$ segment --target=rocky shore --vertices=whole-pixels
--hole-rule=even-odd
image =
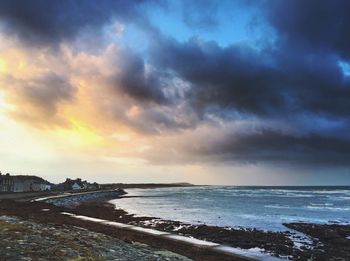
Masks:
[[[318,260],[350,260],[350,225],[328,224],[319,224],[297,223],[289,223],[284,225],[289,228],[296,230],[310,236],[313,240],[314,244],[311,252],[313,257]]]
[[[60,213],[65,212],[92,217],[159,230],[218,243],[243,249],[257,249],[262,250],[274,256],[294,260],[350,260],[350,226],[337,224],[333,225],[322,225],[299,223],[283,224],[290,230],[285,232],[272,232],[253,229],[221,227],[202,225],[193,225],[170,220],[164,220],[153,217],[138,217],[130,214],[120,209],[115,209],[114,205],[100,201],[111,197],[111,195],[104,197],[95,196],[85,197],[80,196],[74,200],[59,198],[49,204],[45,202],[23,202],[4,200],[0,202],[0,215],[16,216],[26,221],[30,220],[40,224],[48,224],[56,226],[85,228],[94,233],[101,233],[128,243],[133,242],[141,242],[157,248],[175,252],[194,260],[234,260],[230,257],[202,249],[189,248],[179,244],[172,244],[151,236],[146,237],[136,233],[121,231],[104,226],[70,218]]]
[[[76,208],[81,205],[74,204],[69,206],[57,206],[45,202],[2,200],[0,203],[0,216],[16,217],[23,221],[33,222],[39,224],[44,224],[51,227],[67,227],[67,233],[76,234],[74,227],[82,228],[95,233],[100,233],[119,240],[123,241],[128,244],[132,244],[139,243],[147,245],[158,251],[168,251],[186,257],[191,260],[210,261],[219,260],[224,261],[235,260],[240,261],[248,259],[234,258],[227,254],[214,252],[205,248],[185,245],[179,242],[166,241],[154,235],[147,235],[134,231],[128,231],[92,222],[72,218],[62,213],[63,212],[77,213]],[[93,205],[100,205],[104,206],[107,203],[99,202],[86,202],[85,205],[94,204],[86,210],[91,211],[89,216],[93,217],[98,212],[100,208],[94,208]],[[120,257],[113,260],[155,260],[146,258],[130,259],[121,255]],[[34,245],[26,244],[29,252],[34,253],[39,249]],[[89,259],[89,256],[81,256],[85,259],[77,259],[77,261],[99,261],[102,259]],[[10,260],[20,260],[20,252],[6,249],[11,253],[19,258]],[[24,260],[52,260],[50,257],[38,259],[21,259]],[[108,204],[107,209],[113,211],[112,205]],[[28,251],[27,254],[23,256],[28,258]],[[11,239],[10,244],[15,243]],[[64,245],[56,245],[60,248]],[[43,241],[48,240],[43,237]],[[165,258],[164,260],[174,260]],[[68,260],[66,259],[57,259],[60,260]]]
[[[16,217],[4,216],[0,216],[0,260],[7,261],[28,261],[32,260],[69,261],[104,261],[127,260],[182,261],[189,261],[190,259],[169,251],[155,249],[143,244],[129,242],[125,242],[101,233],[97,233],[86,229],[64,225],[43,224],[28,220],[23,220]]]
[[[294,260],[350,260],[350,239],[346,239],[350,234],[350,225],[322,225],[299,223],[284,224],[290,231],[280,232],[263,231],[255,229],[220,227],[204,225],[193,225],[171,220],[164,220],[153,217],[140,217],[132,215],[120,209],[115,209],[113,205],[107,203],[101,204],[92,203],[83,203],[75,207],[71,212],[73,213],[116,221],[123,223],[136,225],[179,234],[240,248],[245,249],[250,249],[259,248],[274,256]]]

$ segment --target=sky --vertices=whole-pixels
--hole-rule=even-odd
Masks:
[[[100,182],[190,182],[196,184],[235,185],[350,185],[350,26],[350,1],[298,0],[270,1],[236,0],[167,1],[69,0],[0,0],[0,169],[3,173],[39,175],[53,182],[61,182],[68,177]]]

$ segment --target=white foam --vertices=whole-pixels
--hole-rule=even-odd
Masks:
[[[264,205],[265,208],[269,208],[284,209],[300,209],[300,207],[296,207],[286,206],[280,205],[276,204],[278,205]]]
[[[332,206],[335,204],[331,203],[310,203],[310,205],[315,206]]]
[[[321,206],[307,206],[306,208],[310,209],[311,210],[321,210],[338,211],[349,211],[350,209],[350,207],[337,207]]]
[[[173,229],[173,231],[178,231],[182,229],[182,228],[186,228],[189,226],[183,225],[179,225],[179,226]]]

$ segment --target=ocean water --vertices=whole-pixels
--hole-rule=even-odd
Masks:
[[[111,201],[117,208],[121,208],[133,214],[151,216],[196,224],[203,224],[234,227],[253,227],[264,230],[281,231],[288,230],[282,223],[295,222],[328,223],[341,223],[350,224],[350,187],[244,187],[222,186],[204,186],[202,187],[189,187],[146,189],[128,189],[127,197]]]

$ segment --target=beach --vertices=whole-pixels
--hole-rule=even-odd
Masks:
[[[108,217],[107,213],[110,213],[110,218],[115,220],[118,216],[111,217],[114,209],[112,205],[104,203],[100,200],[94,202],[92,201],[83,205],[77,204],[66,206],[57,206],[45,202],[29,200],[13,200],[9,199],[1,200],[0,205],[0,215],[5,221],[7,226],[0,228],[6,232],[9,224],[18,219],[20,223],[29,222],[32,224],[43,224],[53,228],[58,227],[68,228],[67,233],[63,234],[63,240],[69,239],[75,232],[69,228],[81,228],[92,232],[105,234],[111,238],[119,239],[127,244],[132,254],[138,250],[133,248],[133,244],[143,244],[150,248],[155,252],[160,251],[165,251],[165,256],[158,255],[156,259],[151,259],[146,255],[142,255],[137,258],[130,258],[122,253],[118,253],[118,259],[109,259],[105,256],[101,258],[98,253],[91,253],[87,257],[84,248],[78,249],[75,257],[78,260],[158,260],[176,260],[180,259],[201,260],[251,260],[249,259],[237,256],[233,258],[231,254],[216,252],[209,249],[172,240],[165,240],[154,235],[150,235],[134,231],[125,230],[88,221],[75,219],[65,214],[66,212],[83,214],[87,211],[90,212],[89,216],[92,217],[104,214]],[[14,260],[13,254],[19,260],[51,260],[44,253],[38,258],[41,252],[29,242],[27,254],[21,259],[19,252],[12,248],[2,248],[2,252],[3,256],[9,255],[11,258],[4,260]],[[19,239],[16,238],[12,239],[7,238],[9,245],[16,245]],[[44,240],[47,241],[53,240],[49,234]],[[61,257],[55,257],[59,260],[67,260],[65,256]],[[19,236],[23,236],[23,231],[18,231]],[[168,255],[172,256],[176,259],[169,259]],[[64,197],[69,201],[65,195]]]
[[[49,203],[43,201],[22,201],[2,200],[0,210],[0,214],[9,217],[16,217],[22,220],[30,220],[42,224],[55,224],[55,226],[72,226],[86,229],[128,242],[138,242],[154,248],[172,252],[193,260],[249,260],[249,254],[256,252],[256,260],[266,260],[270,256],[293,260],[330,260],[334,259],[341,260],[347,260],[350,252],[350,241],[347,237],[350,233],[350,225],[334,224],[290,223],[284,224],[287,231],[265,231],[253,228],[232,228],[215,226],[203,224],[198,225],[171,220],[167,220],[150,216],[136,216],[121,209],[116,209],[114,205],[108,202],[111,196],[99,198],[95,196],[87,200],[80,196],[81,201],[77,202],[67,197],[50,198]],[[137,230],[127,230],[116,227],[107,226],[92,219],[77,219],[72,216],[87,217],[124,224],[150,229],[215,243],[241,250],[241,259],[236,251],[237,256],[218,252],[213,249],[193,246],[180,241],[175,242],[159,236],[142,233]],[[305,236],[310,239],[308,243],[297,245],[298,236],[301,242]],[[118,197],[118,193],[112,197]],[[294,233],[300,231],[300,235]]]

